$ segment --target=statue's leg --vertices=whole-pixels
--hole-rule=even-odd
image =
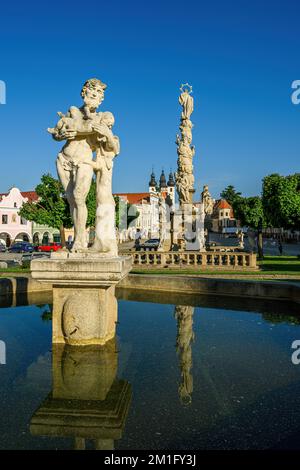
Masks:
[[[74,241],[76,237],[76,229],[77,223],[75,202],[74,195],[74,184],[73,175],[71,171],[66,169],[63,164],[63,158],[60,153],[56,161],[57,172],[60,180],[65,191],[66,197],[68,201],[70,208],[71,217],[73,221],[74,227]]]
[[[97,206],[95,230],[95,240],[91,249],[91,250],[105,254],[107,256],[118,256],[118,248],[116,238],[115,215],[115,204],[111,189],[111,183],[112,171],[105,168],[100,172],[97,173]]]
[[[56,162],[56,166],[58,175],[61,182],[66,193],[70,182],[70,171],[66,170],[63,163],[64,162],[64,158],[62,154],[60,153],[59,152]]]
[[[86,226],[87,218],[88,213],[86,205],[86,198],[88,194],[91,184],[93,173],[93,168],[88,165],[83,164],[78,167],[77,173],[74,191],[73,193],[75,205],[76,219],[77,223],[76,234],[76,239],[72,249],[82,249],[87,248]]]

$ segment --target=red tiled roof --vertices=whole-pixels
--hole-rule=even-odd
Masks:
[[[122,197],[123,198],[127,200],[129,204],[138,204],[142,203],[143,200],[147,200],[145,201],[150,202],[150,193],[115,193],[114,196]]]
[[[226,209],[230,209],[230,218],[234,218],[234,214],[232,206],[224,199],[220,199],[215,202],[214,208],[214,212],[216,212],[219,210]]]
[[[33,202],[37,201],[39,197],[38,196],[36,192],[34,191],[24,191],[26,192],[21,192],[21,193],[23,197],[28,199],[29,202]]]
[[[232,207],[225,199],[221,199],[216,202],[216,208],[221,209],[232,209]]]

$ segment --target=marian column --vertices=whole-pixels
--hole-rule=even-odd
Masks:
[[[181,118],[179,127],[180,131],[176,139],[178,159],[177,161],[176,184],[180,207],[181,229],[179,228],[178,243],[181,250],[190,251],[205,251],[204,223],[204,214],[203,205],[197,208],[193,205],[193,196],[195,192],[194,185],[193,160],[195,153],[195,148],[192,144],[192,132],[193,124],[190,118],[194,108],[194,101],[191,95],[192,91],[192,86],[187,83],[180,86],[180,91],[179,102],[182,107]]]
[[[192,144],[192,131],[193,125],[190,117],[193,111],[193,97],[191,96],[192,88],[188,83],[180,86],[181,94],[179,98],[179,102],[182,108],[180,127],[180,136],[178,133],[176,139],[178,159],[177,161],[178,169],[176,175],[176,185],[181,209],[184,204],[192,204],[193,200],[194,188],[193,161],[192,162],[195,152],[195,148]]]

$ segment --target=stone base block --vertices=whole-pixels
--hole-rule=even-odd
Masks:
[[[55,253],[50,259],[36,259],[31,262],[31,272],[32,278],[36,279],[41,282],[51,283],[54,285],[67,285],[83,287],[86,286],[108,286],[119,283],[128,273],[132,266],[132,256],[120,256],[112,258],[107,258],[93,254],[81,253],[63,253],[66,257],[62,256],[57,258]]]
[[[53,343],[63,343],[83,346],[96,344],[103,345],[115,336],[117,317],[117,301],[115,295],[115,285],[126,277],[132,266],[132,256],[123,256],[112,258],[108,258],[88,253],[71,254],[64,252],[64,256],[33,260],[31,264],[31,274],[34,279],[53,285]]]
[[[118,306],[115,294],[115,286],[101,288],[83,288],[63,287],[59,286],[53,288],[53,335],[52,339],[53,343],[64,343],[72,345],[84,346],[96,344],[103,345],[115,336]]]

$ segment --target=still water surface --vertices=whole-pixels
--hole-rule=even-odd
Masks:
[[[231,298],[169,295],[130,292],[119,290],[119,320],[116,339],[100,350],[87,348],[80,353],[74,348],[51,348],[51,300],[47,295],[37,298],[34,305],[24,305],[27,299],[18,299],[18,306],[1,306],[0,311],[0,339],[6,343],[6,365],[0,365],[0,398],[1,402],[0,449],[70,449],[74,448],[159,449],[199,449],[300,448],[300,366],[293,365],[291,343],[300,337],[300,315],[293,305],[267,302],[253,302]]]

